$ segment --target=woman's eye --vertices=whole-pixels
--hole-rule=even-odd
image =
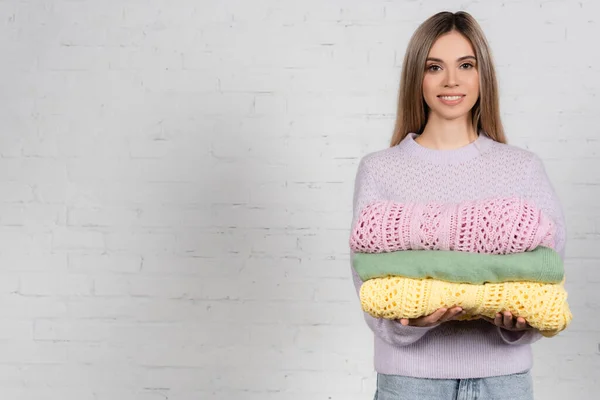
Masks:
[[[473,65],[469,63],[465,63],[461,65],[461,69],[462,68],[468,69],[473,67]]]
[[[439,70],[440,68],[439,66],[435,65],[430,65],[427,69],[430,71],[434,71],[434,72]]]

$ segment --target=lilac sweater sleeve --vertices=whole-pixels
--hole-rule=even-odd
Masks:
[[[439,324],[431,327],[424,327],[404,326],[399,321],[380,318],[376,318],[365,312],[363,312],[366,323],[376,336],[388,343],[394,346],[404,346],[409,345],[415,342],[425,335],[428,331],[440,325]],[[351,267],[354,284],[358,295],[362,282],[355,269]]]
[[[532,158],[528,170],[529,172],[527,184],[530,190],[525,195],[531,200],[550,218],[554,221],[557,227],[555,237],[555,250],[560,254],[563,261],[565,257],[566,239],[567,235],[564,214],[559,199],[555,190],[547,175],[543,162],[538,156],[532,153]],[[531,344],[541,339],[542,335],[536,329],[515,332],[506,330],[501,328],[497,328],[500,335],[504,342],[511,345]]]
[[[439,325],[428,327],[422,327],[404,326],[399,321],[380,318],[376,318],[363,311],[364,317],[367,324],[376,336],[394,346],[404,346],[409,345],[417,341],[429,331]],[[361,161],[358,168],[355,181],[353,204],[353,212],[352,227],[356,223],[360,210],[371,202],[382,198],[382,194],[379,188],[371,170],[368,165],[369,157],[365,156]],[[358,296],[362,282],[355,269],[351,265],[351,269],[354,285]],[[350,259],[352,260],[353,252],[350,251]]]

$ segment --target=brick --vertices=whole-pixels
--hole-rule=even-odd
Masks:
[[[136,273],[141,270],[142,262],[142,257],[138,255],[118,254],[101,254],[97,255],[89,254],[68,254],[68,268],[71,273],[80,273],[88,275],[120,273]]]
[[[23,364],[58,364],[65,363],[67,359],[67,354],[65,346],[61,343],[41,342],[37,342],[30,339],[13,339],[4,341],[5,346],[0,349],[0,358],[6,364],[22,363]]]
[[[67,225],[74,227],[129,227],[135,223],[139,214],[139,210],[135,209],[115,208],[110,207],[94,208],[76,208],[74,207],[67,210]]]
[[[108,384],[110,384],[112,390],[128,388],[131,384],[132,379],[139,379],[143,374],[143,370],[139,368],[122,365],[118,367],[108,364],[102,364],[100,365],[40,365],[28,366],[23,373],[23,378],[30,386],[35,387],[45,386],[66,387],[70,389],[79,389],[106,390]]]
[[[30,388],[21,388],[17,389],[7,388],[2,392],[7,398],[23,400],[36,400],[45,396],[48,396],[48,388],[28,387]],[[96,400],[95,393],[90,389],[76,389],[52,388],[52,394],[63,400]]]
[[[132,252],[133,254],[148,253],[152,254],[171,253],[174,248],[174,235],[170,233],[134,232],[112,232],[104,235],[104,239],[106,243],[106,248],[112,252]]]
[[[13,182],[0,183],[0,202],[5,203],[20,203],[27,202],[33,200],[33,194],[32,187],[29,185]]]
[[[23,295],[48,296],[53,296],[57,295],[61,296],[70,295],[90,295],[92,288],[92,279],[86,275],[47,274],[38,273],[22,274],[20,280],[19,293]]]
[[[51,241],[52,237],[50,233],[26,233],[17,226],[10,226],[0,230],[0,250],[3,254],[11,256],[15,254],[26,255],[47,254],[51,252]]]
[[[170,275],[181,276],[194,275],[201,276],[205,278],[222,277],[235,276],[238,268],[233,269],[231,266],[240,265],[245,258],[240,259],[238,263],[232,260],[231,265],[223,266],[221,261],[217,258],[187,256],[155,255],[153,256],[144,256],[140,269],[143,273],[155,275]]]
[[[105,239],[102,233],[84,228],[62,228],[62,227],[54,230],[52,234],[52,248],[58,250],[102,250],[105,246]]]
[[[31,254],[27,255],[20,253],[16,254],[0,254],[0,263],[2,271],[25,272],[29,271],[50,272],[56,273],[66,271],[67,267],[67,256],[63,254],[53,254],[49,253],[45,254]]]
[[[10,293],[12,294],[1,296],[0,311],[0,316],[7,319],[40,318],[53,318],[66,315],[66,308],[65,301],[54,297],[44,297],[26,296]]]
[[[39,61],[40,68],[46,70],[69,71],[86,71],[107,69],[109,64],[106,56],[106,52],[102,47],[90,46],[72,46],[58,45],[40,54]]]
[[[17,121],[11,121],[11,119],[6,118],[4,131],[8,133],[3,135],[0,139],[0,155],[3,157],[20,157],[23,152],[23,138],[16,134],[17,130],[23,130],[23,128],[20,128],[21,123]]]
[[[56,181],[59,182],[64,179],[66,170],[66,163],[60,160],[41,158],[23,158],[19,159],[0,159],[0,182],[19,182],[23,184],[43,184]]]

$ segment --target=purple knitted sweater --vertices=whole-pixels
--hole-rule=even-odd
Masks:
[[[543,163],[534,153],[514,146],[495,142],[482,133],[474,142],[455,150],[438,150],[426,148],[415,142],[416,134],[410,133],[399,145],[368,154],[360,161],[355,180],[352,227],[356,222],[360,212],[366,205],[377,201],[386,200],[406,203],[435,201],[452,203],[496,197],[520,196],[532,202],[556,224],[555,248],[564,260],[566,235],[564,216],[555,191],[547,176]],[[425,328],[421,327],[403,326],[397,321],[375,318],[363,312],[367,324],[374,334],[374,366],[378,373],[427,378],[461,379],[494,376],[523,372],[533,367],[531,344],[543,337],[536,331],[512,332],[497,327],[483,320],[464,322],[452,321]],[[355,270],[351,268],[357,295],[362,282]]]

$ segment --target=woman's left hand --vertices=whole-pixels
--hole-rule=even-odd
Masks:
[[[524,318],[520,317],[514,317],[510,311],[506,311],[503,313],[497,313],[495,319],[483,316],[482,318],[495,325],[501,328],[512,331],[520,331],[533,329],[527,322]]]

